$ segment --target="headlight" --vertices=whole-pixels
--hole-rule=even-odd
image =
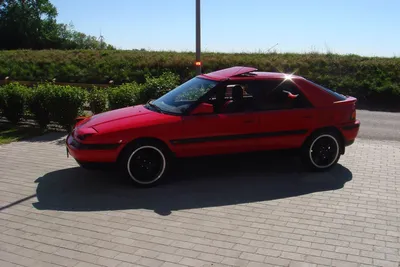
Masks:
[[[77,135],[77,137],[78,139],[83,140],[87,138],[88,137],[93,135],[93,133],[88,133],[90,134],[83,134]]]

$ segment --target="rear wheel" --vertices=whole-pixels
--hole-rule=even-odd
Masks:
[[[302,159],[308,168],[318,171],[322,171],[327,170],[331,168],[339,161],[340,155],[341,140],[336,133],[332,132],[322,132],[315,134],[307,140],[302,149]]]
[[[121,162],[120,167],[127,177],[131,179],[135,185],[143,187],[149,187],[154,186],[164,180],[169,166],[169,151],[163,146],[154,142],[141,142],[134,145],[125,152]]]

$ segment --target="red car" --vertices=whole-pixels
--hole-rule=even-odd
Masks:
[[[136,184],[142,186],[151,186],[161,181],[165,176],[173,158],[236,153],[266,150],[287,149],[299,148],[301,157],[306,166],[314,170],[327,170],[337,163],[341,155],[345,153],[345,147],[353,143],[358,134],[360,123],[356,118],[356,98],[342,95],[314,83],[302,77],[280,73],[258,71],[254,68],[238,66],[196,76],[157,99],[146,104],[114,110],[92,116],[78,122],[67,139],[67,150],[81,166],[86,167],[91,163],[117,163],[123,172]]]

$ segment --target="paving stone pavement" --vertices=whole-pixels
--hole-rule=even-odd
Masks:
[[[72,157],[67,159],[62,134],[51,134],[32,140],[0,146],[0,266],[149,266],[153,267],[200,266],[400,266],[400,142],[359,139],[350,147],[334,169],[327,173],[302,173],[293,157],[269,156],[246,156],[240,160],[233,158],[194,162],[182,162],[183,168],[170,183],[151,189],[136,189],[113,172],[87,171],[78,168]]]

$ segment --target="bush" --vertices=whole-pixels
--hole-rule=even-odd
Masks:
[[[51,90],[52,94],[50,99],[50,103],[49,107],[52,120],[56,122],[61,126],[69,132],[75,123],[76,118],[83,113],[84,109],[84,105],[88,98],[88,92],[84,89],[78,87],[68,86],[56,86]]]
[[[109,100],[109,105],[110,109],[116,109],[135,105],[139,103],[138,99],[139,97],[140,91],[142,90],[142,86],[136,83],[125,83],[125,84],[109,89],[109,94],[108,92]]]
[[[107,83],[112,79],[115,85],[134,82],[151,84],[148,77],[156,77],[167,70],[179,75],[181,83],[195,76],[195,67],[193,63],[195,57],[195,53],[181,52],[133,51],[116,50],[110,51],[88,50],[9,50],[0,52],[0,80],[8,76],[14,80],[26,80],[35,81],[56,79],[60,82],[99,83]],[[275,71],[299,74],[304,77],[343,94],[350,94],[356,96],[359,100],[359,104],[364,101],[370,107],[383,102],[385,106],[398,106],[400,82],[400,57],[387,58],[371,57],[365,57],[354,55],[345,55],[310,53],[297,54],[291,53],[220,53],[204,52],[202,56],[203,65],[202,69],[203,73],[237,65],[252,66],[264,71]],[[138,102],[146,102],[148,98],[156,98],[159,94],[147,88],[140,97]]]
[[[29,88],[20,84],[16,83],[10,83],[5,85],[0,88],[0,108],[4,116],[12,123],[16,124],[22,119],[26,112],[26,108],[27,102],[29,95]]]
[[[0,115],[4,116],[5,100],[5,96],[3,96],[3,89],[4,91],[3,87],[0,87]]]
[[[89,101],[91,110],[94,114],[101,113],[105,111],[107,111],[108,105],[108,96],[107,89],[105,89],[94,87],[89,93]]]
[[[52,102],[54,98],[55,92],[57,86],[49,83],[40,84],[33,89],[29,101],[29,109],[33,115],[36,121],[42,129],[45,129],[50,122],[51,118],[50,107],[52,106]]]
[[[139,96],[139,103],[145,103],[149,100],[158,98],[172,89],[178,86],[180,82],[180,76],[171,72],[164,72],[158,77],[154,77],[150,75],[145,75],[145,82]]]

